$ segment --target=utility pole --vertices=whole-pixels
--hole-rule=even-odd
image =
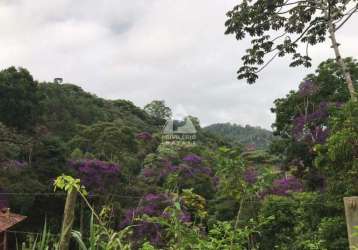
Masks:
[[[349,243],[349,249],[357,249],[358,245],[358,196],[354,196],[356,197],[344,197],[344,202],[345,212],[347,227]]]

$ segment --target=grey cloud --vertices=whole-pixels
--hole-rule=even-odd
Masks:
[[[281,59],[273,62],[262,74],[260,79],[255,85],[249,86],[243,81],[236,80],[236,71],[240,63],[240,59],[249,42],[245,41],[238,42],[231,36],[224,36],[225,13],[236,4],[236,0],[209,1],[205,0],[178,0],[174,1],[162,0],[111,0],[103,1],[81,0],[39,0],[33,1],[21,0],[0,2],[0,69],[13,65],[27,67],[37,79],[50,81],[55,77],[60,77],[102,97],[114,99],[124,98],[142,106],[154,99],[164,99],[173,108],[181,105],[191,114],[198,117],[204,125],[216,122],[236,122],[242,124],[258,125],[269,128],[274,119],[270,111],[273,102],[276,98],[284,96],[292,89],[296,89],[302,78],[315,69],[289,68],[287,59]],[[344,55],[356,55],[358,50],[355,45],[357,35],[353,33],[356,17],[338,35]],[[316,65],[329,55],[334,56],[327,43],[310,50]]]

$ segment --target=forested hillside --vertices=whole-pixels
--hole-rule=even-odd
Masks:
[[[166,117],[159,111],[168,109],[163,101],[153,101],[143,109],[126,100],[105,100],[87,92],[74,84],[46,82],[37,82],[26,69],[11,67],[0,72],[0,208],[10,207],[11,211],[23,214],[28,217],[19,229],[23,231],[38,232],[42,230],[46,217],[51,226],[51,232],[60,232],[65,195],[53,193],[53,180],[64,174],[78,178],[94,196],[90,199],[98,209],[108,201],[121,206],[116,207],[116,226],[120,226],[126,210],[131,208],[146,194],[162,192],[159,187],[163,182],[156,179],[160,184],[153,186],[148,169],[154,164],[167,164],[165,159],[173,157],[179,160],[191,151],[200,151],[203,146],[213,149],[228,144],[223,140],[202,130],[198,118],[191,117],[197,130],[195,146],[172,148],[161,145],[161,134]],[[203,179],[197,187],[204,192],[208,192],[206,171],[203,167]],[[76,220],[76,225],[86,228],[86,222]],[[14,242],[14,235],[9,235],[9,243]],[[16,235],[20,239],[25,239],[24,235]],[[164,176],[159,167],[158,175]],[[188,189],[192,185],[189,177]]]
[[[0,250],[35,250],[335,250],[358,249],[358,60],[340,53],[357,52],[354,41],[355,24],[347,25],[358,9],[358,0],[274,0],[216,1],[145,1],[133,5],[132,1],[85,1],[72,1],[0,1],[0,65],[5,68],[0,70]],[[37,79],[26,69],[11,64],[24,64],[42,76],[63,75],[64,79],[79,79],[92,82],[80,86],[92,86],[105,96],[115,96],[119,99],[105,99],[61,78],[48,82]],[[223,112],[234,121],[234,117],[249,117],[262,123],[272,122],[271,131],[250,125],[240,125],[221,120]],[[239,58],[241,64],[236,72],[238,80],[244,80],[253,86],[237,87],[228,73]],[[302,72],[285,71],[284,63],[291,67],[319,65],[302,78]],[[120,96],[130,96],[137,101],[145,95],[155,99],[142,107]],[[232,47],[236,42],[225,41],[223,33],[243,42],[237,47],[241,57]],[[318,52],[311,49],[320,43],[319,58],[326,57],[323,62],[313,61]],[[219,120],[204,128],[199,122],[210,118]],[[187,106],[202,117],[186,113],[183,106]],[[284,59],[281,64],[273,65],[274,60]],[[270,110],[274,116],[274,121],[266,113]],[[166,101],[176,106],[173,112]],[[283,89],[288,92],[277,98]],[[232,8],[224,13],[232,3]],[[169,100],[156,100],[163,97]]]
[[[241,144],[246,145],[254,145],[258,149],[268,149],[269,146],[273,139],[273,135],[271,131],[266,130],[259,127],[254,127],[249,125],[243,126],[237,124],[227,123],[219,123],[213,124],[208,126],[204,128],[204,130],[221,137],[227,141],[235,145]]]
[[[72,84],[60,84],[35,81],[29,72],[25,69],[12,67],[0,72],[0,172],[0,190],[7,193],[16,193],[12,195],[0,197],[3,204],[9,204],[13,210],[27,215],[28,219],[24,226],[34,229],[42,227],[44,215],[48,214],[50,220],[56,221],[54,230],[58,230],[59,222],[62,206],[63,197],[43,196],[32,196],[27,193],[53,193],[52,180],[63,173],[71,174],[73,170],[69,163],[69,159],[97,159],[102,161],[121,162],[123,172],[139,173],[141,162],[149,148],[140,148],[136,135],[143,131],[151,133],[159,130],[155,120],[143,110],[129,101],[123,100],[105,100],[83,91],[80,87]]]
[[[357,104],[349,101],[349,93],[344,86],[335,62],[330,60],[321,63],[315,74],[308,75],[297,90],[275,101],[273,111],[277,116],[273,126],[276,137],[269,131],[254,127],[228,124],[216,124],[202,129],[197,118],[189,116],[196,130],[195,141],[164,141],[161,130],[171,112],[164,101],[152,101],[143,109],[126,100],[106,100],[86,92],[76,85],[40,82],[35,81],[26,69],[11,67],[0,72],[0,209],[7,208],[28,217],[9,234],[9,245],[14,248],[16,239],[32,249],[38,243],[28,235],[38,235],[45,230],[40,243],[56,249],[59,239],[67,192],[75,189],[81,199],[74,204],[73,233],[69,245],[74,249],[80,245],[98,244],[101,249],[166,249],[172,245],[176,249],[186,249],[193,245],[198,249],[274,249],[277,245],[281,249],[325,249],[329,250],[346,249],[347,244],[342,197],[357,194],[354,171],[357,161]],[[358,64],[354,60],[346,59],[353,75],[357,74]],[[242,147],[253,143],[264,150],[271,143],[268,151]],[[91,232],[102,237],[89,240],[84,236]],[[183,122],[174,121],[178,127]]]

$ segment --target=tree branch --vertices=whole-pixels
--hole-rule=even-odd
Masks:
[[[283,34],[279,35],[270,41],[270,42],[274,42],[279,39],[286,35],[288,33],[286,30]],[[272,52],[271,50],[270,52]]]
[[[336,32],[338,30],[353,16],[353,14],[357,12],[358,10],[358,6],[356,6],[352,11],[351,13],[348,14],[348,13],[345,15],[349,14],[348,15],[343,21],[341,20],[338,22],[342,22],[337,26],[339,27],[336,27],[334,31]]]
[[[294,44],[295,44],[307,33],[314,24],[313,23],[312,21],[310,24],[301,34],[293,43]]]
[[[308,3],[311,1],[304,1],[304,0],[292,2],[293,3],[289,3],[289,0],[284,3],[284,4],[276,6],[277,7],[283,7],[291,5],[295,5],[301,3]]]
[[[263,70],[278,56],[279,52],[278,52],[274,54],[271,58],[266,64],[256,71],[255,72],[256,74],[261,72]],[[313,25],[312,22],[311,23],[303,32],[293,43],[294,44],[296,44],[309,30]],[[270,51],[269,53],[273,52],[273,51],[277,50],[277,46],[276,48]],[[306,50],[306,53],[308,53],[308,47]]]
[[[293,10],[294,9],[298,7],[308,8],[312,8],[312,6],[308,5],[298,5],[300,6],[296,6],[282,12],[281,13],[282,8],[277,12],[275,13],[278,15],[286,14]],[[318,10],[323,10],[323,9],[317,6],[313,7]]]
[[[267,67],[278,55],[280,53],[278,52],[276,53],[275,53],[269,61],[259,69],[255,72],[255,74],[259,73]]]

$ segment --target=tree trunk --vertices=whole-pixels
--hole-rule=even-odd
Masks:
[[[239,225],[240,217],[243,206],[244,198],[243,196],[240,201],[239,209],[237,215],[234,227],[234,231],[233,235],[235,235],[235,233]],[[232,238],[231,241],[230,246],[230,250],[233,250],[234,238]]]
[[[342,58],[342,57],[339,50],[339,45],[336,39],[335,31],[336,33],[335,26],[330,18],[329,21],[329,32],[332,45],[332,47],[334,50],[337,63],[339,64],[341,68],[345,78],[346,82],[351,98],[353,101],[357,101],[357,97],[355,91],[354,85],[349,71],[347,68],[346,64]]]
[[[75,208],[77,197],[77,191],[74,187],[67,195],[65,207],[64,211],[64,215],[61,234],[59,246],[59,250],[69,250],[70,239],[71,237],[71,232],[73,224],[75,217]]]

